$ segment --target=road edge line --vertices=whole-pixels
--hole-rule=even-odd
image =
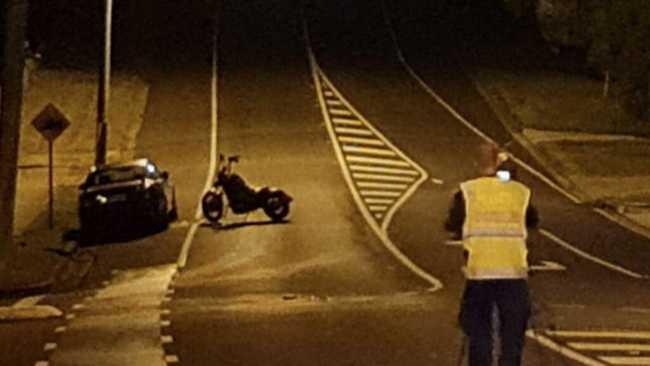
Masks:
[[[218,137],[218,63],[219,56],[218,51],[218,23],[217,18],[218,14],[215,13],[214,26],[214,30],[212,38],[211,86],[211,119],[210,158],[209,168],[202,194],[210,189],[213,181],[217,163]],[[186,266],[191,244],[202,218],[201,200],[199,200],[194,216],[194,220],[189,229],[182,246],[181,251],[177,260],[177,268],[181,269]]]

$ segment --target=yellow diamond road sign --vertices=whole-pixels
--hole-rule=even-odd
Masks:
[[[49,141],[53,141],[68,127],[70,123],[63,113],[58,110],[54,105],[50,103],[33,119],[32,124],[41,134],[46,139]]]

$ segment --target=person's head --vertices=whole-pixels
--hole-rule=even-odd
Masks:
[[[483,176],[494,176],[496,173],[498,165],[499,166],[507,160],[507,154],[503,151],[496,145],[492,143],[484,143],[479,145],[478,158],[478,164],[479,174]]]

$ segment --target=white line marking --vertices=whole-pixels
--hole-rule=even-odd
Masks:
[[[357,181],[357,186],[361,188],[373,188],[388,189],[392,189],[405,190],[409,186],[405,184],[391,183],[367,182],[368,181],[359,181],[358,183]]]
[[[359,192],[361,196],[367,196],[388,197],[400,197],[402,193],[398,192],[381,191],[369,190],[360,190]]]
[[[169,309],[162,309],[160,312],[161,315],[167,315],[171,314],[171,310]]]
[[[36,296],[32,296],[23,298],[19,300],[12,305],[12,307],[17,308],[34,306],[38,304],[45,296],[43,295],[38,295]]]
[[[428,282],[431,286],[430,291],[436,291],[442,288],[443,284],[436,278],[432,276],[414,263],[399,250],[390,239],[387,233],[387,228],[390,223],[392,217],[396,211],[415,191],[427,178],[427,172],[420,168],[420,180],[413,185],[397,202],[386,215],[386,218],[381,226],[373,219],[371,213],[366,209],[361,197],[354,188],[353,182],[348,169],[346,166],[344,157],[339,145],[333,142],[333,147],[340,164],[339,164],[343,175],[359,208],[367,222],[384,245],[396,258],[399,261],[416,275]],[[323,95],[324,91],[320,78],[322,76],[324,81],[331,84],[324,74],[320,72],[313,52],[311,48],[311,43],[303,6],[301,8],[301,13],[303,32],[307,51],[309,58],[312,77],[323,116],[323,118],[327,121],[326,125],[332,141],[335,142],[337,137],[327,113]],[[414,162],[404,155],[404,159],[413,163],[413,166],[419,167]],[[379,132],[374,130],[369,124],[368,127],[376,132],[378,136],[382,136]],[[384,216],[378,215],[373,216],[380,219]],[[386,140],[387,145],[396,148]],[[341,96],[340,99],[342,102],[347,103]],[[352,110],[351,106],[347,106]]]
[[[328,90],[324,90],[324,95],[327,97],[333,97],[334,95],[334,93],[332,91]]]
[[[611,338],[634,339],[645,339],[650,340],[650,332],[636,331],[572,331],[550,330],[546,330],[545,333],[551,336],[560,337],[585,338]]]
[[[344,104],[340,101],[335,99],[327,99],[326,102],[327,105],[334,106],[341,106]]]
[[[178,356],[174,355],[165,355],[165,361],[167,364],[172,363],[178,363],[179,361],[179,360]]]
[[[345,118],[335,117],[336,118],[332,118],[332,122],[333,122],[338,125],[343,125],[358,126],[362,126],[362,122],[356,119]]]
[[[551,233],[544,229],[539,229],[540,234],[550,239],[557,244],[574,253],[588,260],[598,264],[609,269],[626,275],[634,278],[641,279],[647,278],[647,276],[642,275],[619,266],[589,254],[573,246]]]
[[[345,152],[364,154],[372,155],[385,156],[396,156],[396,153],[394,151],[386,149],[370,148],[347,145],[344,144],[341,149]]]
[[[49,342],[45,344],[43,350],[45,352],[49,352],[54,350],[57,348],[57,344],[53,342]]]
[[[609,343],[587,342],[568,342],[567,345],[575,349],[581,350],[600,351],[645,351],[650,351],[650,344],[630,343]]]
[[[650,235],[648,234],[649,230],[642,226],[635,225],[631,225],[624,220],[622,221],[620,217],[600,208],[593,208],[594,211],[613,222],[615,222],[627,229],[632,231],[639,235],[644,237],[650,239]]]
[[[160,327],[169,327],[171,325],[171,321],[167,320],[161,320],[160,323]]]
[[[565,347],[556,343],[549,338],[537,333],[532,330],[525,331],[527,336],[537,341],[542,345],[561,354],[562,355],[580,363],[587,366],[606,366],[606,365],[596,360],[587,357],[567,347]]]
[[[161,338],[161,343],[164,344],[168,344],[173,343],[173,336],[169,335],[162,335]]]
[[[351,143],[361,145],[382,146],[384,146],[384,144],[381,140],[373,138],[360,138],[356,137],[340,136],[339,141],[343,143]]]
[[[463,244],[461,240],[448,240],[444,242],[445,245],[452,246],[462,246]]]
[[[532,265],[528,268],[533,271],[566,271],[566,267],[556,262],[550,261],[542,260],[540,265]]]
[[[335,127],[335,131],[338,133],[345,134],[357,135],[366,136],[371,136],[373,135],[371,131],[364,129],[353,128],[341,127]]]
[[[367,207],[369,210],[375,212],[377,211],[382,212],[387,210],[388,208],[388,206],[378,205],[371,205]]]
[[[86,306],[84,304],[80,303],[73,305],[72,309],[75,310],[81,310],[86,308]]]
[[[353,113],[348,110],[342,109],[329,109],[330,114],[335,115],[353,116]]]
[[[57,333],[62,333],[66,331],[67,329],[67,327],[65,326],[59,326],[55,328],[54,332]]]
[[[620,310],[625,312],[640,313],[650,314],[650,308],[634,307],[621,307]]]
[[[414,176],[418,176],[419,174],[417,171],[413,170],[400,169],[396,168],[391,168],[372,166],[366,166],[353,164],[349,166],[351,171],[359,171],[379,173],[394,174]]]
[[[49,361],[45,361],[41,360],[42,361],[38,361],[33,365],[36,366],[49,366]]]
[[[364,198],[364,202],[368,204],[385,204],[389,205],[395,202],[395,200],[393,199],[373,198]]]
[[[355,179],[376,180],[385,181],[408,182],[413,182],[415,178],[411,177],[396,176],[388,175],[371,174],[359,173],[353,173],[352,175]]]
[[[435,178],[431,178],[431,180],[434,184],[439,185],[445,184],[444,183],[444,181],[440,179]]]
[[[390,166],[405,167],[411,167],[408,163],[401,160],[396,160],[376,158],[371,158],[359,156],[350,155],[346,155],[344,159],[350,162],[362,163],[382,165]]]
[[[625,357],[603,356],[597,357],[604,361],[614,365],[633,365],[637,366],[646,365],[650,365],[650,357]]]
[[[218,144],[218,61],[219,57],[217,44],[218,34],[218,27],[215,26],[212,42],[211,94],[211,120],[210,153],[210,160],[208,172],[205,184],[202,193],[207,191],[211,188],[216,169]],[[180,270],[186,266],[191,244],[202,218],[202,212],[200,200],[194,215],[195,219],[188,232],[183,243],[181,251],[177,260],[177,266]]]
[[[73,313],[69,313],[71,314],[67,314],[65,317],[66,320],[72,320],[76,318],[76,315]]]

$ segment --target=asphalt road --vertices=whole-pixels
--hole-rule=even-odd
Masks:
[[[487,138],[503,144],[511,139],[467,79],[458,45],[473,28],[446,15],[447,8],[410,1],[369,4],[325,1],[292,2],[280,0],[199,4],[181,10],[163,6],[149,13],[146,6],[134,7],[131,19],[150,26],[129,37],[133,63],[124,63],[151,82],[150,98],[137,150],[154,158],[170,172],[178,187],[179,221],[163,234],[92,248],[99,261],[81,291],[50,296],[46,301],[66,310],[66,319],[32,322],[0,327],[8,345],[23,352],[1,353],[0,364],[29,365],[49,359],[51,365],[456,365],[461,339],[455,320],[462,287],[460,248],[450,243],[442,227],[450,197],[460,181],[476,175],[472,150]],[[583,365],[648,364],[650,294],[647,289],[650,259],[646,239],[628,232],[549,186],[535,171],[521,167],[521,180],[533,187],[533,201],[542,215],[542,230],[530,235],[530,263],[540,268],[530,280],[537,311],[536,326],[557,329],[527,340],[524,365]],[[227,216],[219,228],[200,223],[194,212],[209,176],[212,151],[242,156],[237,171],[253,185],[279,186],[295,198],[288,222],[271,224],[262,212]],[[370,158],[381,171],[359,171]],[[535,167],[516,144],[511,151]],[[429,20],[434,16],[442,21],[434,27]],[[218,143],[211,144],[214,127]],[[183,265],[175,274],[179,256]]]

